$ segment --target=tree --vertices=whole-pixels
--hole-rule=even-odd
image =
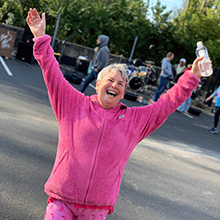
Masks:
[[[20,27],[24,27],[26,23],[26,18],[29,8],[33,8],[34,6],[38,5],[38,6],[40,10],[43,0],[6,0],[2,1],[2,0],[0,2],[0,20],[1,22],[6,24],[20,26]]]
[[[213,62],[213,65],[218,66],[220,65],[220,62],[217,56],[217,45],[219,45],[220,37],[219,39],[220,34],[219,17],[218,9],[215,9],[217,2],[215,1],[206,1],[206,7],[201,6],[204,4],[204,1],[195,0],[191,0],[190,6],[189,6],[188,10],[184,10],[173,22],[176,28],[174,29],[176,30],[175,35],[181,37],[181,41],[184,46],[184,50],[191,61],[195,58],[195,53],[191,49],[196,47],[196,41],[203,41],[204,45],[206,45],[209,51],[210,56]],[[200,12],[202,7],[203,7],[203,13]]]
[[[76,34],[69,41],[91,47],[95,46],[97,36],[104,33],[110,37],[110,41],[109,45],[111,53],[122,54],[127,57],[130,53],[135,37],[138,36],[138,40],[134,54],[134,57],[146,60],[153,60],[159,65],[162,57],[169,51],[174,51],[176,61],[183,56],[190,60],[194,60],[195,56],[194,49],[197,41],[201,40],[207,46],[214,65],[220,65],[218,51],[220,31],[219,20],[219,0],[185,0],[185,8],[178,12],[177,16],[173,19],[171,11],[165,12],[166,6],[162,5],[158,0],[155,6],[151,8],[153,16],[152,20],[147,17],[150,11],[149,6],[150,1],[139,0],[135,1],[131,0],[68,0],[0,0],[0,22],[16,26],[25,27],[27,13],[30,8],[36,7],[40,14],[46,11],[47,27],[47,34],[53,36],[57,19],[59,13],[61,13],[61,18],[57,35],[57,38],[64,39],[74,34],[78,29],[82,29],[82,35]]]
[[[189,9],[190,7],[191,0],[189,0],[187,1],[186,14]]]
[[[203,0],[203,1],[202,5],[200,9],[200,13],[203,13],[204,11],[207,0]]]
[[[176,42],[173,35],[175,26],[172,23],[170,18],[172,11],[165,12],[166,8],[166,6],[162,5],[158,0],[155,6],[151,8],[153,17],[152,16],[151,28],[150,26],[151,33],[150,44],[149,46],[151,47],[150,52],[151,55],[150,59],[155,61],[157,65],[161,65],[160,64],[161,59],[165,56],[168,51],[174,51],[176,46]]]

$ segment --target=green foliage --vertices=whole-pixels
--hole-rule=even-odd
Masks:
[[[3,23],[17,26],[24,27],[26,23],[26,19],[27,13],[30,7],[31,8],[37,6],[41,7],[43,0],[1,0],[0,3],[0,22]]]
[[[202,1],[196,0],[192,0],[190,6],[188,10],[184,10],[173,22],[173,23],[176,28],[175,36],[176,35],[180,36],[182,39],[181,41],[183,46],[185,47],[185,52],[191,61],[195,60],[195,55],[191,49],[196,47],[196,41],[202,41],[204,45],[208,48],[210,57],[211,57],[214,66],[220,66],[219,54],[218,50],[220,41],[219,7],[219,5],[217,9],[217,1],[208,1],[209,3],[201,12]]]
[[[107,34],[110,38],[109,46],[111,53],[118,54],[122,54],[126,57],[129,57],[135,37],[138,36],[138,39],[133,58],[139,58],[143,60],[154,60],[159,66],[162,59],[169,50],[175,53],[175,58],[174,62],[178,62],[181,57],[185,57],[189,63],[195,59],[195,54],[196,42],[201,40],[208,49],[214,65],[220,67],[220,62],[218,49],[220,45],[220,23],[219,6],[216,0],[210,0],[202,7],[203,0],[191,0],[189,7],[176,12],[175,18],[171,17],[172,11],[165,12],[166,7],[158,0],[155,6],[149,9],[149,1],[139,0],[140,1],[125,0],[63,0],[0,0],[0,22],[7,24],[23,27],[27,24],[25,20],[29,9],[36,7],[39,13],[46,12],[47,26],[47,33],[53,37],[58,15],[61,13],[61,17],[57,34],[57,38],[64,39],[74,34],[74,36],[68,40],[76,43],[91,47],[95,47],[97,37],[101,34]],[[82,34],[77,33],[78,28],[82,30]],[[152,18],[148,19],[150,12],[152,12]],[[185,7],[189,1],[185,0]]]

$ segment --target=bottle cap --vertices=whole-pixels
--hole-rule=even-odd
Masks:
[[[197,42],[197,47],[199,47],[203,46],[203,45],[202,41],[198,41],[200,42]]]

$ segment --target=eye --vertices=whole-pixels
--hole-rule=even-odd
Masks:
[[[109,78],[110,83],[111,82],[113,82],[115,81],[111,78]]]
[[[121,82],[117,83],[121,86],[125,85]]]

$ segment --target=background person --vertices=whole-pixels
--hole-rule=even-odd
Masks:
[[[179,64],[175,64],[174,66],[175,70],[174,82],[177,82],[179,78],[184,72],[184,71],[186,68],[186,60],[185,58],[181,58],[179,62]]]
[[[177,111],[185,113],[187,113],[188,110],[190,106],[191,100],[191,96],[177,108]],[[182,74],[189,70],[191,70],[192,66],[192,64],[188,64],[187,67],[186,69],[185,67],[185,70]]]
[[[173,74],[172,69],[171,62],[174,58],[174,53],[170,52],[168,52],[166,57],[163,58],[161,62],[162,62],[160,78],[160,82],[158,87],[157,90],[156,90],[153,98],[149,100],[149,104],[153,104],[152,103],[157,101],[159,98],[161,94],[166,88],[169,81],[169,80],[173,79]]]
[[[59,68],[59,64],[55,58],[53,50],[50,45],[51,37],[45,34],[46,21],[44,12],[41,19],[36,9],[31,9],[28,13],[27,22],[34,36],[34,46],[33,51],[36,59],[41,67],[49,98],[51,105],[59,125],[59,138],[56,157],[53,169],[44,189],[49,196],[47,208],[45,216],[45,220],[51,219],[58,220],[62,219],[73,220],[104,220],[108,214],[112,212],[117,201],[118,196],[123,173],[127,162],[132,152],[137,144],[164,123],[168,116],[175,111],[178,106],[190,96],[192,90],[196,88],[199,82],[201,76],[198,66],[198,62],[203,58],[197,58],[194,62],[192,71],[188,71],[179,79],[178,83],[169,90],[155,103],[151,105],[139,107],[128,107],[120,102],[125,93],[128,81],[127,68],[126,64],[114,64],[105,68],[99,73],[96,85],[97,94],[90,97],[86,96],[77,90],[64,78],[62,73]]]
[[[208,101],[216,96],[216,104],[215,102],[216,109],[214,119],[214,127],[208,131],[210,131],[210,133],[214,134],[218,133],[217,128],[219,120],[220,112],[220,85],[209,97],[205,99],[205,102],[209,102]]]
[[[96,79],[97,79],[98,74],[102,69],[108,65],[109,57],[109,49],[107,45],[109,41],[109,37],[105,35],[100,35],[97,40],[97,48],[95,48],[95,57],[92,64],[92,70],[88,76],[87,76],[80,89],[81,92],[84,92],[90,83]]]

